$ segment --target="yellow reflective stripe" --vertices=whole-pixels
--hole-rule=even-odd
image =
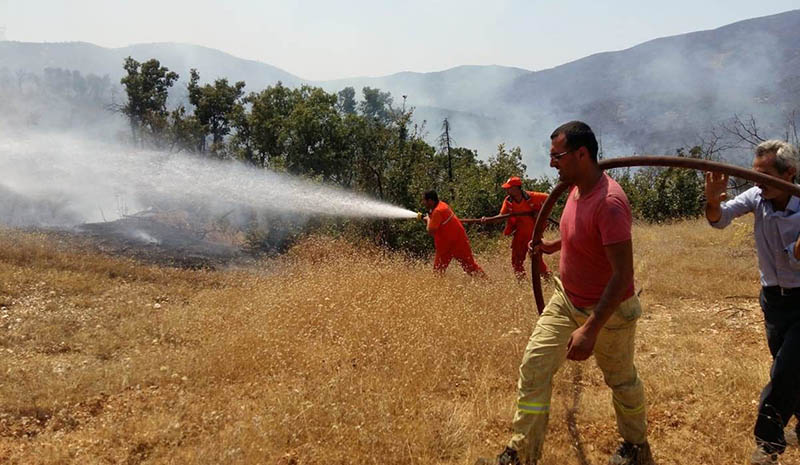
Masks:
[[[545,414],[549,412],[549,403],[542,403],[522,402],[518,402],[518,410],[525,413],[534,414]]]
[[[643,413],[645,410],[645,405],[643,404],[634,408],[628,408],[623,405],[617,399],[613,399],[615,406],[620,409],[621,412],[626,415],[635,415]]]
[[[542,403],[526,402],[520,401],[519,400],[518,405],[522,406],[539,407],[547,407],[549,408],[550,403]]]

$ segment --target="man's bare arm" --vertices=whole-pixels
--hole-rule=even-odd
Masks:
[[[534,245],[532,241],[529,244],[529,249],[530,253],[534,255],[542,254],[552,254],[561,250],[561,237],[552,241],[544,240],[544,239],[538,244]]]
[[[595,308],[592,316],[590,316],[586,323],[599,326],[598,330],[603,327],[615,310],[624,299],[629,286],[633,279],[633,269],[632,240],[621,242],[603,247],[612,269],[612,276]]]

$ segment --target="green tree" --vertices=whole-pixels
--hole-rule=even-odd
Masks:
[[[288,120],[299,97],[299,93],[282,85],[279,81],[275,86],[271,86],[258,93],[251,93],[245,100],[251,107],[249,114],[243,119],[239,120],[237,130],[245,129],[250,136],[249,148],[251,152],[248,159],[253,164],[278,170],[285,169],[285,156],[289,133]]]
[[[86,80],[79,71],[73,69],[71,78],[72,90],[75,98],[80,99],[84,99],[88,91],[88,86]]]
[[[96,103],[107,103],[105,100],[111,89],[111,84],[109,76],[107,74],[101,77],[90,73],[86,78],[89,98]]]
[[[453,182],[452,155],[451,156],[452,147],[455,143],[451,136],[451,127],[447,118],[444,118],[442,125],[442,132],[439,137],[438,141],[441,152],[444,152],[447,158],[447,164],[448,182]]]
[[[383,92],[376,88],[365,87],[362,89],[363,101],[359,103],[359,110],[362,115],[367,118],[383,124],[388,124],[392,122],[394,113],[392,108],[393,98],[389,92]]]
[[[391,137],[387,127],[369,120],[362,116],[349,115],[343,120],[342,137],[347,159],[352,161],[354,184],[360,190],[382,199],[387,198],[386,172],[391,162],[389,152]]]
[[[475,151],[460,147],[455,148],[451,151],[455,181],[450,187],[454,193],[453,203],[462,216],[478,217],[496,215],[506,194],[501,186],[510,176],[518,176],[527,181],[525,177],[526,166],[522,162],[522,153],[520,148],[516,147],[509,151],[504,144],[500,144],[496,153],[485,162],[479,160]],[[440,172],[445,173],[447,169],[445,154],[440,154]]]
[[[230,122],[232,127],[233,133],[228,142],[228,151],[233,158],[259,166],[263,167],[263,162],[256,153],[253,144],[253,136],[250,123],[250,114],[247,110],[245,104],[236,106],[230,116]],[[243,101],[247,102],[248,98],[244,98]]]
[[[195,68],[190,70],[190,81],[188,87],[190,103],[194,106],[194,113],[197,119],[202,126],[203,132],[199,142],[199,151],[206,151],[206,135],[211,134],[214,150],[218,150],[222,145],[224,137],[230,133],[232,124],[231,120],[238,106],[242,104],[241,99],[244,94],[245,83],[241,80],[231,86],[225,78],[215,80],[214,85],[208,84],[201,86],[199,82],[199,74]]]
[[[205,128],[198,120],[195,115],[189,115],[183,105],[181,105],[170,112],[167,121],[168,127],[166,137],[169,150],[178,152],[182,151],[195,152],[197,149],[197,142],[200,138],[205,136]]]
[[[489,173],[494,183],[499,186],[503,184],[510,176],[518,176],[524,178],[527,167],[522,160],[522,152],[520,147],[515,147],[509,151],[504,144],[499,144],[497,150],[496,154],[489,158],[488,163],[490,168]]]
[[[633,171],[629,169],[611,174],[626,192],[634,215],[641,219],[652,222],[660,222],[689,217],[696,217],[702,214],[703,208],[704,182],[702,174],[696,171],[672,168],[646,167]],[[677,156],[683,157],[702,158],[708,156],[701,146],[691,148],[688,153],[683,149],[677,150]]]
[[[158,60],[154,59],[141,63],[128,56],[123,63],[126,74],[120,81],[124,87],[127,95],[127,102],[121,109],[122,113],[128,116],[134,142],[138,139],[140,143],[144,144],[144,132],[149,131],[156,139],[160,136],[166,127],[166,120],[168,113],[166,106],[169,89],[178,78],[178,74],[161,65]]]
[[[356,108],[357,104],[355,98],[355,89],[352,87],[346,87],[338,93],[337,109],[344,115],[352,115],[356,113]]]
[[[293,174],[305,174],[313,176],[321,176],[323,180],[337,182],[341,180],[343,170],[349,169],[340,150],[340,139],[341,117],[336,108],[337,100],[336,95],[328,93],[321,89],[308,86],[303,86],[295,92],[295,103],[286,121],[285,132],[285,148],[284,167]]]

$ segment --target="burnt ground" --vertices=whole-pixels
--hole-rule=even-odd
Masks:
[[[255,257],[238,246],[205,239],[205,234],[190,229],[169,224],[153,218],[134,216],[110,222],[84,224],[69,230],[36,230],[58,237],[63,246],[89,247],[110,255],[125,256],[145,263],[184,268],[208,268],[212,269],[249,262]]]

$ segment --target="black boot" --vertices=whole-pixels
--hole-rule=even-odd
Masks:
[[[507,446],[502,453],[495,459],[479,458],[475,463],[475,465],[521,465],[518,455],[517,451]],[[535,462],[529,465],[536,465]]]
[[[652,465],[654,464],[649,445],[647,442],[637,445],[626,441],[621,444],[615,453],[609,460],[609,465]]]

